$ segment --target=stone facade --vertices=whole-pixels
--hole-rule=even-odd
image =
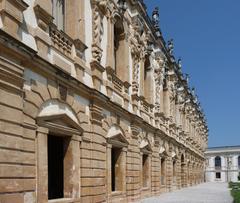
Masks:
[[[160,32],[158,10],[153,11],[152,20],[147,16],[144,2],[134,0],[123,1],[105,0],[73,0],[69,1],[57,0],[0,0],[0,177],[0,203],[41,203],[52,202],[56,203],[85,202],[133,202],[145,197],[154,195],[203,182],[204,160],[204,152],[207,145],[208,131],[206,122],[194,91],[190,90],[187,78],[181,73],[181,63],[174,60],[172,40],[167,46]]]
[[[222,147],[216,147],[208,148],[205,153],[206,162],[205,171],[205,178],[207,182],[228,182],[232,181],[234,182],[238,181],[238,176],[240,176],[240,146],[224,146]]]

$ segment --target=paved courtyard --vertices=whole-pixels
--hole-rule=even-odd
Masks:
[[[228,184],[226,183],[204,183],[199,185],[179,190],[169,193],[162,194],[161,196],[149,198],[141,201],[141,203],[232,203],[233,201],[228,188]]]

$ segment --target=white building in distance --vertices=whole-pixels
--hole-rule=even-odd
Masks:
[[[222,147],[216,147],[208,148],[205,153],[206,161],[205,174],[205,178],[206,182],[227,182],[231,181],[235,182],[238,181],[238,177],[240,174],[240,146],[224,146]]]

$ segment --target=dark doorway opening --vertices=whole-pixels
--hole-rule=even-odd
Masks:
[[[185,163],[184,156],[182,153],[181,160],[181,186],[184,187],[185,185]]]
[[[161,158],[161,184],[164,185],[165,183],[165,158]]]
[[[147,154],[143,154],[142,161],[142,183],[143,185],[141,186],[146,187],[148,186],[148,182],[149,174],[148,175],[149,171],[148,171],[149,169],[148,156]]]
[[[120,162],[121,148],[112,148],[111,153],[111,171],[112,187],[112,191],[116,191],[121,189],[122,188],[118,188],[119,183],[117,183],[117,181],[121,181],[119,175],[120,177]]]
[[[216,174],[216,179],[221,179],[221,174],[222,173],[218,172]]]
[[[173,160],[173,177],[177,176],[176,175],[176,160]]]
[[[48,199],[54,199],[63,198],[64,196],[63,192],[64,184],[64,141],[62,137],[55,136],[49,135],[48,138]]]

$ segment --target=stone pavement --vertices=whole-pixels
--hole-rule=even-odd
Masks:
[[[175,191],[169,193],[165,193],[159,196],[146,199],[142,200],[141,203],[232,203],[233,201],[228,188],[228,184],[226,183],[204,183],[199,185]]]

